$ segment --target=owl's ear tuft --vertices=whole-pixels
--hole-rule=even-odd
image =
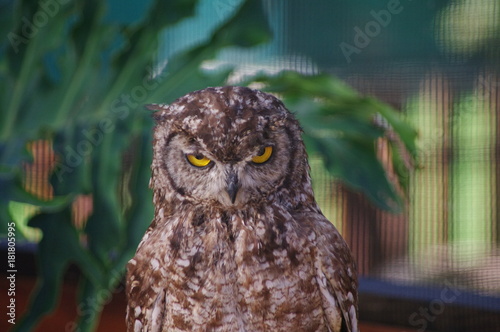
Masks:
[[[267,115],[259,119],[259,121],[257,127],[260,128],[269,128],[272,130],[276,130],[274,129],[286,126],[287,120],[289,116],[287,111],[282,113],[275,114],[269,115]]]
[[[155,111],[152,114],[153,119],[158,123],[163,121],[165,118],[166,110],[168,109],[168,105],[164,104],[149,104],[144,106],[146,110]]]

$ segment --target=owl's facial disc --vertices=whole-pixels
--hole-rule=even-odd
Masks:
[[[209,205],[215,204],[225,208],[234,209],[243,208],[251,202],[262,201],[278,188],[284,179],[290,157],[287,152],[289,141],[286,136],[268,137],[257,140],[243,141],[236,145],[227,147],[223,145],[221,150],[214,149],[198,140],[182,134],[173,136],[167,145],[163,159],[173,189],[191,201]]]

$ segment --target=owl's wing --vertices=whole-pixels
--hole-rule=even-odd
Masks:
[[[163,270],[155,267],[158,262],[153,259],[148,259],[145,257],[137,257],[138,253],[127,265],[127,283],[126,287],[128,300],[127,315],[127,332],[152,331],[161,331],[161,327],[165,319],[166,309],[165,279]]]
[[[357,278],[356,267],[349,248],[344,240],[333,225],[324,216],[320,215],[315,218],[315,225],[317,240],[317,253],[315,259],[315,263],[317,274],[317,279],[323,299],[323,307],[330,331],[336,332],[340,331],[358,332],[357,301]]]

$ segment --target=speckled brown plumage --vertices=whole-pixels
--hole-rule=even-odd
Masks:
[[[127,326],[129,331],[357,331],[357,280],[355,266],[348,247],[333,225],[322,215],[315,201],[310,182],[309,168],[298,122],[277,98],[259,91],[241,87],[223,87],[200,90],[180,98],[170,105],[149,105],[156,111],[151,186],[154,192],[155,217],[127,268]],[[202,167],[193,166],[187,159],[188,154],[211,161]],[[265,147],[271,147],[272,155],[264,162],[254,162],[252,158],[263,153]]]

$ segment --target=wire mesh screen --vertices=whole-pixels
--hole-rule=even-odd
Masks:
[[[339,76],[363,93],[376,96],[396,107],[419,132],[418,145],[419,156],[413,170],[407,175],[406,205],[402,213],[398,214],[378,210],[364,197],[331,178],[316,158],[311,160],[314,189],[324,213],[342,232],[355,255],[362,280],[373,280],[386,281],[389,285],[422,286],[422,288],[400,289],[392,297],[418,297],[422,302],[403,309],[394,308],[394,322],[421,330],[452,331],[477,329],[487,331],[499,330],[500,267],[498,197],[499,179],[500,43],[500,1],[479,1],[426,1],[417,3],[406,1],[354,2],[324,1],[313,4],[297,1],[266,1],[276,40],[242,63],[238,55],[227,54],[222,60],[249,67],[248,62],[273,70],[288,68],[308,73],[326,71]],[[392,158],[385,142],[381,140],[378,145],[380,158],[387,161]],[[389,176],[401,170],[388,170]]]
[[[417,3],[398,1],[377,2],[359,1],[348,3],[336,1],[318,3],[313,6],[301,1],[266,1],[270,21],[275,31],[275,41],[242,62],[238,50],[221,59],[246,67],[251,62],[256,66],[273,70],[288,68],[308,72],[326,71],[339,76],[363,93],[376,96],[398,108],[404,116],[419,132],[418,144],[419,156],[413,171],[405,175],[408,181],[407,205],[400,215],[378,210],[363,197],[335,182],[313,157],[311,162],[316,194],[325,213],[344,233],[357,257],[361,275],[379,277],[397,281],[435,283],[449,275],[458,278],[457,286],[494,296],[500,296],[500,258],[498,254],[498,173],[499,143],[500,43],[498,39],[500,6],[498,1],[428,1]],[[380,158],[388,160],[392,157],[382,140],[379,145]],[[389,174],[399,170],[389,170]]]
[[[366,206],[364,199],[352,194],[346,193],[347,206],[355,206],[345,212],[343,224],[349,226],[346,235],[358,259],[362,275],[405,285],[422,285],[438,287],[439,292],[426,297],[428,303],[453,305],[456,300],[460,305],[498,310],[498,299],[500,295],[500,258],[498,230],[499,146],[499,73],[489,65],[466,74],[460,71],[461,67],[448,71],[438,68],[431,68],[419,77],[417,89],[407,91],[408,95],[402,95],[401,110],[406,117],[419,131],[419,158],[415,170],[408,175],[407,209],[400,215],[392,215]],[[481,326],[480,330],[498,331],[498,318],[490,321],[474,311],[460,311],[449,317],[439,317],[445,309],[445,305],[435,307],[433,313],[438,315],[407,315],[410,325],[426,329],[429,325],[440,331],[457,331],[460,326],[464,331]],[[450,287],[463,297],[452,297],[453,301],[443,302],[442,295]],[[466,299],[462,292],[485,295],[474,300]],[[465,90],[463,84],[469,85]]]
[[[406,175],[407,188],[396,185],[406,200],[401,214],[379,210],[365,197],[334,178],[324,169],[320,157],[310,155],[314,192],[323,212],[341,231],[357,259],[362,291],[386,294],[388,298],[416,298],[424,302],[397,307],[390,316],[395,318],[382,320],[424,331],[500,331],[500,219],[499,211],[500,165],[500,0],[413,1],[409,0],[367,1],[337,1],[263,0],[274,35],[273,42],[251,50],[234,49],[223,52],[215,63],[205,63],[207,70],[228,64],[236,65],[237,69],[229,83],[237,83],[248,74],[263,70],[274,73],[286,68],[309,74],[325,72],[337,75],[364,94],[375,96],[392,105],[418,130],[418,159]],[[178,50],[207,38],[211,30],[234,10],[241,1],[221,0],[213,2],[201,1],[196,14],[163,37],[163,48],[158,57],[160,65]],[[45,180],[57,161],[47,141],[37,141],[27,148],[34,154],[34,164],[26,167],[25,186],[32,192],[47,199],[52,197],[51,188]],[[92,197],[80,196],[73,205],[73,221],[81,229],[92,208]],[[377,146],[380,159],[386,161],[389,178],[402,171],[389,168],[391,156],[386,140],[380,139]],[[385,309],[367,302],[361,303],[362,314],[369,311],[386,315]],[[37,240],[40,235],[27,227],[21,230],[26,237]],[[23,210],[21,220],[34,212],[12,204],[11,209]],[[372,280],[383,282],[378,290],[368,287]],[[400,286],[423,286],[423,288],[397,288]],[[450,308],[460,307],[449,316]]]

